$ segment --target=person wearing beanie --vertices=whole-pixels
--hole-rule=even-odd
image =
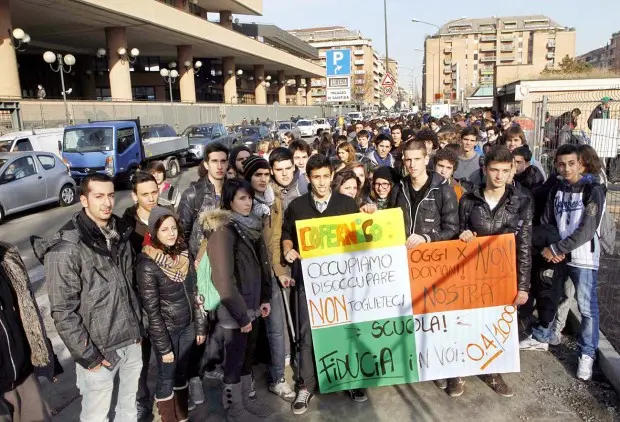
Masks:
[[[395,182],[398,181],[398,174],[396,170],[390,167],[384,166],[374,170],[372,187],[370,196],[372,201],[375,203],[378,210],[388,209],[389,205],[389,199]]]
[[[150,339],[156,354],[158,371],[155,395],[156,408],[162,422],[188,421],[189,398],[188,367],[193,343],[200,345],[206,340],[206,328],[202,311],[194,305],[195,292],[193,268],[177,215],[170,208],[158,207],[151,210],[148,220],[148,231],[142,251],[138,256],[136,266],[137,282],[142,306],[148,318],[148,330]]]
[[[243,178],[243,164],[248,158],[252,156],[251,150],[247,147],[243,145],[239,145],[232,148],[230,152],[229,159],[229,170],[232,169],[235,171],[237,177]]]
[[[265,320],[269,345],[271,354],[271,361],[268,370],[269,391],[277,395],[287,402],[293,401],[295,397],[295,392],[285,379],[285,364],[286,356],[285,339],[284,305],[281,288],[288,288],[291,282],[289,266],[282,265],[281,259],[282,255],[280,239],[284,213],[281,195],[276,195],[270,182],[271,170],[268,162],[263,158],[256,156],[251,156],[244,162],[243,171],[245,179],[250,182],[255,194],[252,210],[252,214],[261,219],[263,239],[266,245],[272,270],[270,277],[276,277],[279,282],[272,281],[271,286],[272,290],[271,313]]]

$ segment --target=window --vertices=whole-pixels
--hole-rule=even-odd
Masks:
[[[155,87],[151,86],[147,86],[143,87],[137,86],[139,87],[132,87],[132,95],[134,100],[139,100],[154,101],[156,100],[155,91]]]
[[[111,91],[109,87],[97,87],[96,90],[97,96],[97,100],[110,100],[111,98]]]
[[[176,137],[177,135],[175,131],[170,126],[164,125],[166,126],[160,126],[157,128],[158,136],[161,137]]]
[[[37,155],[37,158],[40,163],[45,170],[49,170],[55,167],[55,160],[53,156],[45,155]]]
[[[135,136],[133,128],[122,128],[117,130],[117,150],[119,154],[127,150],[135,141]]]
[[[476,52],[474,55],[474,61],[477,61],[478,59],[478,55]]]
[[[15,146],[13,150],[14,152],[27,151],[33,151],[33,148],[28,138],[24,138],[16,141]]]
[[[22,179],[23,178],[36,174],[35,166],[32,157],[26,156],[17,159],[10,164],[3,174],[2,179],[6,181]]]

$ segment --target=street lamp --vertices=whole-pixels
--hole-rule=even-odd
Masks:
[[[202,63],[201,61],[197,61],[193,64],[193,68],[190,60],[184,62],[184,66],[188,71],[192,68],[194,72],[194,76],[199,76],[199,73],[202,67]]]
[[[10,45],[16,50],[20,52],[25,51],[28,44],[31,40],[31,37],[20,28],[16,28],[11,31],[11,29],[8,29],[9,36],[10,40]]]
[[[177,70],[173,68],[170,70],[166,68],[162,68],[160,71],[160,75],[163,77],[164,81],[165,82],[169,84],[169,89],[171,105],[173,105],[173,97],[172,84],[176,82],[176,80],[179,75],[178,71]]]
[[[65,88],[64,73],[70,73],[72,67],[76,61],[75,57],[71,54],[63,55],[59,53],[57,54],[51,51],[46,51],[43,55],[44,61],[49,64],[52,71],[60,74],[63,100],[65,108],[66,120],[67,124],[70,124],[70,116],[66,97],[67,91]],[[55,69],[53,64],[56,63],[57,67]],[[67,68],[64,68],[66,64]]]

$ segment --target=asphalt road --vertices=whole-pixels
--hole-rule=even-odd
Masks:
[[[34,235],[46,238],[51,236],[70,219],[73,214],[82,208],[76,195],[76,203],[68,207],[61,207],[57,205],[51,205],[40,207],[23,212],[8,216],[0,226],[0,239],[16,246],[19,250],[23,260],[29,271],[41,265],[34,255],[30,243],[30,236]],[[196,166],[182,168],[181,174],[171,181],[182,190],[188,187],[190,183],[197,179]],[[133,201],[129,190],[116,191],[114,213],[121,217],[126,208],[132,205]]]

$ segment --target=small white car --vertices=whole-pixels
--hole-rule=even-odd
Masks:
[[[318,118],[313,120],[315,121],[314,122],[316,130],[315,133],[320,129],[324,131],[331,131],[331,126],[326,118]]]
[[[307,120],[303,119],[296,122],[298,128],[302,137],[307,136],[312,136],[316,134],[316,129],[313,121],[311,120]]]

